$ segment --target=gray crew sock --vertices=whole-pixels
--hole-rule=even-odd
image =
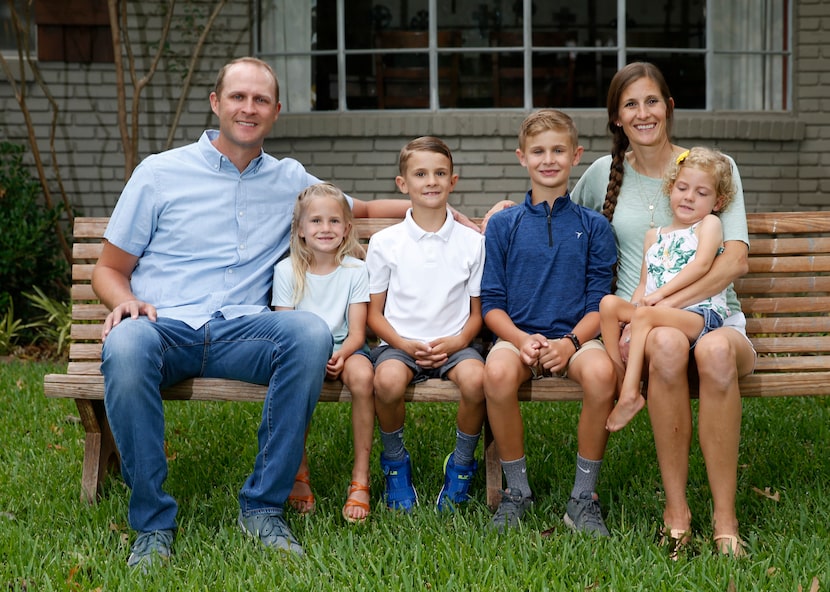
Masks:
[[[587,491],[591,493],[595,492],[600,470],[602,463],[602,459],[596,460],[589,460],[584,458],[577,454],[576,471],[574,485],[570,497],[578,499],[580,494]]]
[[[404,459],[407,452],[403,442],[403,427],[391,432],[386,432],[379,430],[383,451],[382,453],[385,459],[391,461],[400,461]]]
[[[456,434],[456,445],[453,453],[453,457],[455,465],[466,466],[472,465],[474,461],[475,452],[479,439],[479,434],[472,435],[464,433],[457,429]]]
[[[506,479],[507,487],[512,493],[521,492],[523,497],[529,497],[531,493],[527,476],[526,461],[526,456],[520,458],[512,461],[501,461],[501,465]]]

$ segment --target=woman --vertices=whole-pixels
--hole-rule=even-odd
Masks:
[[[745,553],[738,531],[735,504],[742,404],[737,379],[753,371],[756,353],[744,332],[745,320],[733,290],[729,289],[729,307],[736,312],[719,328],[702,337],[689,355],[689,339],[677,329],[662,326],[650,333],[646,347],[648,379],[648,406],[666,498],[663,516],[665,542],[677,550],[690,539],[691,515],[686,495],[692,425],[688,373],[690,362],[699,378],[699,437],[713,499],[713,540],[719,552],[737,556]],[[685,149],[670,142],[674,103],[662,73],[652,64],[633,63],[622,68],[613,78],[608,93],[608,126],[613,138],[612,154],[596,160],[573,188],[572,200],[603,212],[612,223],[616,235],[619,253],[617,294],[629,300],[638,283],[643,253],[643,239],[647,229],[671,223],[668,197],[661,192],[662,178],[667,167]],[[684,307],[721,291],[747,271],[748,237],[741,180],[733,161],[733,175],[737,189],[733,204],[722,216],[725,248],[702,279],[660,302],[660,306]],[[625,356],[629,331],[624,332],[620,344]]]

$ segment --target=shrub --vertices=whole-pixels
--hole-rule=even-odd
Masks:
[[[23,161],[24,146],[2,141],[0,145],[0,310],[8,310],[11,305],[24,321],[35,313],[31,302],[22,295],[34,286],[40,286],[47,297],[66,297],[66,287],[68,283],[68,266],[63,256],[55,231],[60,215],[59,208],[47,209],[43,203],[40,184],[35,180]]]

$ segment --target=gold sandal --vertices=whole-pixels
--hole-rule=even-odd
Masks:
[[[747,555],[745,542],[737,535],[727,534],[722,534],[713,537],[713,541],[718,551],[722,555],[727,555],[736,558],[741,558]]]
[[[658,545],[662,547],[667,547],[669,556],[672,561],[677,561],[681,553],[685,551],[691,540],[691,531],[688,530],[665,527],[661,531],[661,537]]]

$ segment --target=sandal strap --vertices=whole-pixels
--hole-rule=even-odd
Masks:
[[[721,534],[713,537],[713,541],[717,547],[719,552],[723,553],[727,553],[731,552],[733,556],[740,557],[746,554],[745,543],[738,535],[728,534]],[[722,545],[718,541],[728,541],[728,546]]]
[[[349,487],[348,495],[350,496],[354,492],[365,492],[370,493],[370,486],[357,481],[351,481]]]

